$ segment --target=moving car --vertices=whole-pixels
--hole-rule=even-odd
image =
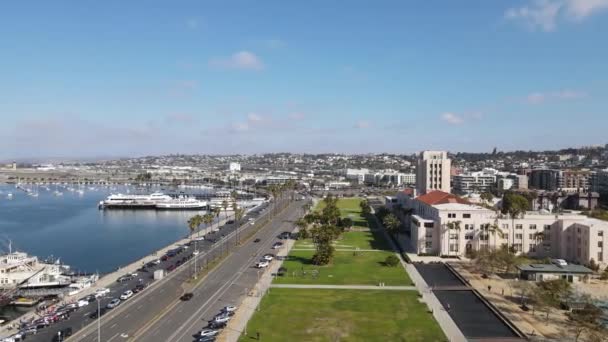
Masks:
[[[261,241],[261,239],[259,238],[257,238],[252,242],[257,243]]]
[[[237,308],[236,306],[226,306],[220,311],[225,312],[235,312]]]
[[[108,303],[106,307],[109,309],[112,309],[116,307],[121,303],[120,299],[116,298],[114,298]]]
[[[274,255],[272,254],[267,254],[263,256],[263,260],[270,261],[272,261],[274,259]]]
[[[282,245],[283,247],[283,243],[281,242],[277,242],[273,244],[272,249],[277,249],[281,247]]]
[[[133,292],[130,290],[128,290],[124,292],[120,297],[121,300],[125,300],[128,299],[133,296]]]
[[[180,298],[180,300],[184,301],[188,301],[193,298],[193,293],[187,293],[183,294]]]

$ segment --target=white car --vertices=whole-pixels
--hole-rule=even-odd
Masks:
[[[110,290],[107,288],[99,288],[101,289],[97,289],[95,293],[95,297],[101,297],[105,296],[105,295],[110,293]]]
[[[217,330],[207,329],[203,329],[199,334],[200,337],[206,337],[215,336],[219,333],[218,332]]]
[[[138,275],[138,273],[131,273],[130,276],[133,277],[137,277]]]
[[[197,254],[198,256],[200,252],[197,250],[195,250],[195,252],[194,250],[192,254],[196,256]]]
[[[152,261],[152,263],[157,265],[161,263],[161,260],[159,259],[155,259],[157,260]]]
[[[230,320],[230,316],[226,315],[218,315],[220,316],[216,316],[213,321],[216,323],[226,323]]]
[[[232,312],[236,311],[237,307],[235,306],[225,306],[222,310],[222,312]]]
[[[121,300],[125,300],[128,299],[133,296],[133,292],[130,290],[128,290],[124,292],[120,297]]]
[[[195,241],[203,241],[206,239],[203,237],[198,237],[193,240]]]
[[[258,262],[255,266],[257,268],[265,268],[269,266],[269,262],[267,261],[262,261]]]
[[[121,303],[120,299],[114,298],[108,303],[106,307],[109,309],[112,309],[116,307]]]
[[[263,260],[270,261],[272,261],[274,259],[274,255],[270,254],[267,254],[263,256]]]
[[[79,308],[89,305],[89,301],[85,300],[79,300],[77,303],[77,304]]]

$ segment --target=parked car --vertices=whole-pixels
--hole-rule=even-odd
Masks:
[[[235,312],[237,308],[236,306],[224,306],[226,307],[222,308],[222,312]]]
[[[134,293],[130,290],[128,290],[124,292],[120,297],[121,300],[126,300],[133,296]]]
[[[170,265],[167,269],[166,268],[167,272],[169,272],[173,271],[176,267],[175,265]]]
[[[258,268],[265,268],[269,266],[269,262],[267,261],[261,261],[257,263],[256,263],[255,267]]]
[[[232,224],[236,222],[233,220],[229,220],[225,223],[228,224]]]
[[[273,244],[272,249],[277,249],[281,247],[282,245],[283,247],[283,243],[281,242],[277,242]]]
[[[274,258],[275,257],[274,254],[267,254],[263,256],[263,259],[267,261],[272,261]]]
[[[230,316],[226,315],[217,315],[213,320],[213,322],[220,323],[226,323],[230,320]]]
[[[129,281],[133,279],[133,276],[131,275],[124,275],[120,277],[117,280],[117,282],[124,282]]]
[[[146,285],[144,284],[138,284],[138,286],[137,284],[133,290],[134,293],[136,293],[135,290],[138,292],[139,292],[143,291],[146,287]]]
[[[214,336],[218,335],[219,331],[218,330],[210,329],[204,329],[198,334],[200,338],[201,337]]]
[[[100,288],[95,291],[95,297],[102,297],[110,293],[110,290],[107,288]]]
[[[192,254],[196,256],[197,254],[198,256],[200,252],[198,250],[194,250]]]
[[[161,260],[160,259],[156,259],[156,260],[150,262],[157,265],[161,263]]]
[[[257,243],[261,241],[261,239],[259,238],[257,238],[252,242]]]
[[[109,309],[112,309],[118,306],[121,302],[121,300],[117,298],[114,298],[108,303],[106,307]]]
[[[79,308],[89,305],[89,301],[87,300],[79,300],[77,303],[77,304]]]
[[[103,316],[106,312],[107,314],[108,308],[105,308],[103,307],[99,309],[99,312],[96,310],[91,313],[91,315],[89,315],[89,318],[93,319],[97,319],[98,317]]]
[[[187,293],[183,294],[180,298],[180,300],[184,301],[188,301],[193,298],[193,293]]]

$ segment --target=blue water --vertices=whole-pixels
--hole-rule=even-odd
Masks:
[[[188,235],[187,219],[197,213],[192,211],[177,212],[173,211],[136,210],[98,210],[97,204],[111,193],[125,192],[125,186],[114,190],[102,189],[95,191],[86,189],[83,195],[60,188],[64,196],[54,196],[55,186],[50,186],[51,192],[38,187],[39,197],[32,197],[11,185],[0,185],[0,250],[8,251],[8,241],[12,240],[12,248],[37,256],[42,259],[51,256],[57,258],[74,269],[83,271],[104,273],[113,271],[179,239]],[[12,199],[7,198],[8,191],[14,195]]]

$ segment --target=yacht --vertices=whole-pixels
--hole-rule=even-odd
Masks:
[[[0,289],[31,288],[39,288],[63,286],[68,286],[71,282],[71,278],[63,275],[70,267],[62,265],[58,262],[54,263],[48,263],[39,261],[37,257],[29,255],[23,252],[10,252],[6,254],[0,254]]]
[[[206,209],[208,205],[207,202],[198,200],[196,198],[181,196],[179,198],[173,199],[166,201],[160,202],[156,204],[156,209],[163,210],[195,210]]]
[[[108,196],[106,200],[99,202],[99,209],[113,208],[134,209],[156,209],[156,205],[159,203],[165,202],[173,200],[172,197],[158,192],[156,192],[149,195],[135,195],[127,194],[129,195],[117,194]]]

